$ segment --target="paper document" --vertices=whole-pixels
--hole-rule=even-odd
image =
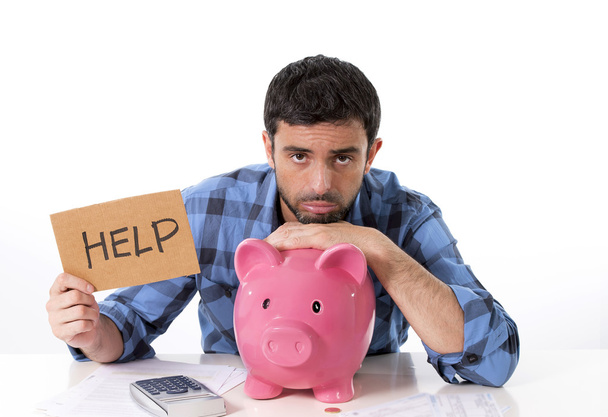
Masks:
[[[490,394],[449,394],[441,395],[419,394],[394,401],[363,409],[340,414],[345,417],[384,417],[402,415],[406,415],[409,417],[501,417],[502,415],[492,395]]]
[[[38,405],[48,416],[65,417],[88,417],[123,416],[127,417],[150,416],[131,397],[129,391],[129,384],[137,380],[174,375],[187,375],[201,382],[216,394],[221,395],[243,382],[246,376],[246,370],[222,365],[211,365],[189,364],[179,362],[163,361],[156,359],[150,359],[121,364],[112,364],[102,365],[86,379],[79,384],[59,395]]]

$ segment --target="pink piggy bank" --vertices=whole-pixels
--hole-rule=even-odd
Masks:
[[[244,389],[246,394],[255,399],[266,399],[278,396],[284,389],[312,389],[318,401],[336,403],[349,401],[354,395],[353,376],[360,367],[371,342],[375,316],[375,295],[364,255],[358,248],[350,244],[338,244],[326,250],[302,249],[280,252],[263,240],[247,239],[240,244],[235,255],[235,267],[240,284],[235,303],[234,325],[238,349],[248,373]]]

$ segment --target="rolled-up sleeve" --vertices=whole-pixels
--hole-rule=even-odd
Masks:
[[[475,383],[490,386],[501,386],[510,378],[518,362],[519,354],[519,347],[518,334],[516,325],[503,308],[487,291],[480,289],[474,290],[457,286],[451,286],[464,312],[464,347],[463,352],[440,355],[425,345],[429,361],[446,382],[457,383],[456,375]]]
[[[446,354],[440,354],[425,346],[429,361],[446,382],[458,383],[457,375],[466,380],[479,384],[490,386],[501,386],[508,380],[514,371],[519,359],[519,342],[517,326],[502,306],[481,284],[474,275],[470,267],[465,264],[456,246],[456,242],[444,222],[439,209],[431,204],[427,207],[428,211],[407,241],[406,250],[420,263],[436,277],[448,285],[454,293],[464,313],[464,348],[462,352]]]

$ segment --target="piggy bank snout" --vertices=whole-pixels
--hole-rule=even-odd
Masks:
[[[271,326],[264,331],[262,337],[262,351],[267,360],[276,365],[284,367],[293,367],[301,365],[307,362],[311,357],[313,353],[316,336],[315,332],[307,325],[303,323],[291,324],[285,323]]]

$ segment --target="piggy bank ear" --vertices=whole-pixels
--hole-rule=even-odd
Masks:
[[[249,271],[254,267],[261,264],[272,266],[279,265],[284,260],[280,253],[271,244],[259,239],[250,238],[241,242],[237,248],[235,254],[235,268],[238,279],[242,282],[249,280],[246,277]]]
[[[366,259],[362,251],[357,247],[351,244],[346,243],[342,243],[333,246],[324,251],[314,265],[321,270],[333,268],[338,268],[346,271],[354,278],[359,285],[363,283],[367,276],[367,264]]]

